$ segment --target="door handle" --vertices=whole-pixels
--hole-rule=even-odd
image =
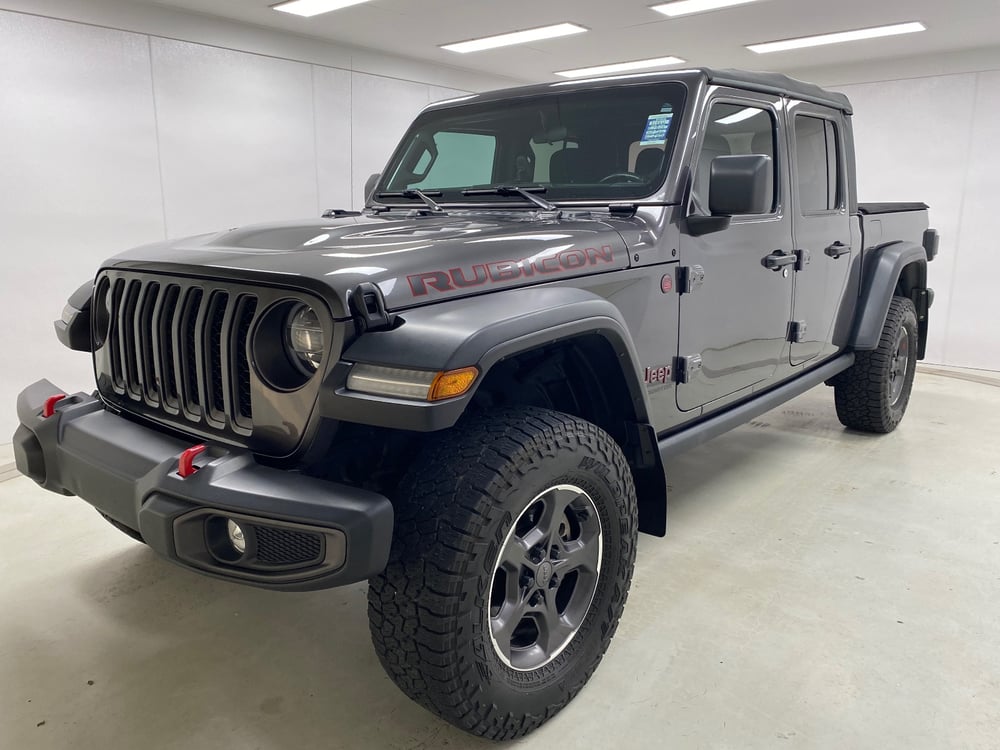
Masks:
[[[793,253],[784,253],[784,251],[779,250],[766,256],[762,260],[762,265],[768,269],[776,272],[787,266],[796,264],[799,260],[797,254]]]
[[[824,251],[826,255],[834,259],[838,259],[843,255],[851,253],[851,247],[845,245],[841,242],[837,241],[825,249]]]

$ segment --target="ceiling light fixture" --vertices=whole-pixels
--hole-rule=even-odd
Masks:
[[[466,53],[531,42],[546,39],[560,37],[589,31],[584,27],[570,23],[563,23],[554,25],[507,33],[499,35],[444,45],[440,45],[442,49],[460,53]]]
[[[761,54],[856,41],[925,31],[926,27],[917,21],[898,24],[841,32],[748,45],[745,47],[756,53]]]
[[[717,125],[718,124],[728,125],[738,123],[764,113],[764,109],[754,108],[745,108],[733,114],[720,119],[716,120]]]
[[[668,16],[673,17],[711,11],[758,1],[759,0],[673,0],[675,1],[653,6],[650,9]]]
[[[680,58],[672,56],[658,58],[618,63],[555,72],[555,74],[567,78],[574,78],[638,70],[682,64],[687,62]]]
[[[363,3],[370,0],[290,0],[271,6],[273,10],[305,17],[310,17],[322,14]]]

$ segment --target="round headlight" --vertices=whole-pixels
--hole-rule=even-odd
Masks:
[[[286,344],[294,362],[302,369],[304,373],[310,375],[317,370],[322,362],[325,351],[325,339],[323,329],[318,316],[312,308],[304,304],[300,304],[290,311],[287,321],[287,329]]]

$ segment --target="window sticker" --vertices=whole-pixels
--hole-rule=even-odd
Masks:
[[[673,117],[673,112],[666,112],[648,116],[646,125],[640,142],[640,146],[663,145],[666,143],[667,138]]]

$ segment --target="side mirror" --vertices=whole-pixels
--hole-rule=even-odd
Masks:
[[[753,155],[719,156],[712,161],[710,174],[709,205],[712,216],[756,215],[769,213],[772,209],[774,192],[772,157],[755,154]]]
[[[371,196],[381,177],[381,173],[374,173],[366,180],[363,199],[366,204],[371,197]]]

